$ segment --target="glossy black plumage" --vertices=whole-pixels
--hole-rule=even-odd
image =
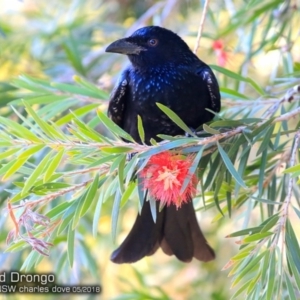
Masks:
[[[151,138],[158,140],[157,134],[178,135],[185,133],[176,125],[157,107],[156,103],[162,103],[177,113],[190,128],[196,128],[213,118],[213,114],[207,111],[206,108],[216,112],[220,111],[220,97],[218,83],[211,69],[195,55],[191,51],[183,40],[177,35],[171,31],[157,26],[151,26],[139,29],[129,37],[115,42],[108,46],[105,51],[126,54],[131,63],[123,72],[111,96],[108,111],[110,118],[132,136],[137,142],[141,142],[137,127],[137,115],[141,116],[145,133],[145,141],[149,144]],[[152,255],[160,246],[166,254],[175,256],[182,261],[189,262],[194,257],[203,261],[209,261],[215,257],[214,252],[207,243],[198,225],[192,201],[183,205],[178,209],[174,206],[165,207],[158,215],[156,223],[153,222],[149,203],[145,202],[141,212],[128,236],[118,249],[113,252],[111,260],[117,263],[125,263],[134,262],[148,255]]]

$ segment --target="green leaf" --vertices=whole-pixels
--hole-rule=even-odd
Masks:
[[[25,106],[28,113],[40,127],[44,132],[46,134],[50,137],[55,138],[53,139],[59,138],[60,140],[60,138],[64,139],[64,136],[55,128],[51,126],[46,122],[39,117],[29,105],[27,102],[23,101],[24,105]]]
[[[161,110],[179,127],[185,132],[194,137],[197,137],[191,130],[181,119],[178,115],[169,108],[166,106],[162,104],[158,103],[155,104],[159,107],[160,111]]]
[[[217,130],[216,130],[209,126],[205,124],[203,124],[203,130],[208,133],[211,134],[218,134],[221,132]]]
[[[39,164],[34,170],[30,176],[26,181],[22,190],[22,195],[23,195],[28,192],[35,183],[38,178],[42,173],[50,158],[52,153],[50,151],[42,160]]]
[[[10,133],[11,132],[15,135],[24,139],[24,138],[36,143],[42,143],[42,140],[40,139],[28,129],[18,123],[6,118],[0,116],[0,124],[2,124],[8,127]]]
[[[254,81],[250,78],[248,77],[244,77],[241,75],[233,72],[229,70],[219,66],[215,65],[210,65],[211,68],[231,78],[235,79],[239,81],[243,81],[248,83],[261,95],[265,95],[265,93],[263,89]]]
[[[129,152],[133,150],[133,148],[124,146],[117,146],[113,147],[103,147],[99,148],[102,149],[100,150],[106,153],[115,154],[124,153]]]
[[[57,168],[60,164],[63,156],[65,152],[65,148],[64,150],[63,146],[51,161],[46,171],[45,172],[43,181],[45,182],[49,181],[49,180]]]
[[[77,72],[84,76],[86,75],[86,71],[82,63],[80,53],[78,47],[80,44],[76,42],[74,38],[72,36],[72,32],[68,32],[70,33],[63,39],[63,43],[61,45],[63,49],[64,49],[69,61],[70,61]]]
[[[245,238],[241,241],[244,245],[245,244],[260,240],[270,236],[274,234],[275,233],[270,232],[266,231],[268,232],[261,232],[253,234]]]
[[[120,207],[122,208],[126,203],[136,187],[137,187],[137,183],[132,181],[130,182],[129,183],[122,196],[121,199]]]
[[[96,97],[100,99],[108,99],[109,95],[108,93],[104,91],[99,89],[99,88],[87,81],[83,78],[80,77],[76,75],[74,75],[73,78],[74,81],[84,87],[89,91],[94,93],[94,97]]]
[[[2,153],[0,153],[0,160],[6,159],[14,154],[20,150],[19,148],[13,148],[11,149],[10,149]]]
[[[89,187],[88,192],[87,191],[84,201],[83,199],[83,204],[82,204],[79,216],[81,217],[84,216],[87,211],[91,206],[92,203],[95,198],[98,187],[99,181],[99,173],[97,173],[92,183]]]
[[[0,174],[3,174],[1,173],[6,172],[2,179],[4,181],[17,172],[24,164],[29,158],[30,157],[24,157],[26,158],[17,159],[10,162],[4,166],[0,169]]]
[[[222,158],[224,163],[226,166],[228,170],[234,178],[238,184],[244,188],[248,188],[247,187],[243,181],[243,180],[240,175],[235,169],[231,161],[227,155],[226,153],[218,142],[217,143],[218,149],[220,154]]]
[[[268,128],[266,133],[263,138],[263,140],[256,154],[256,156],[259,156],[268,146],[270,142],[275,126],[275,124],[271,126],[269,127],[271,128]]]
[[[290,278],[288,274],[285,273],[285,279],[288,289],[288,295],[290,300],[297,300],[297,298],[295,294],[295,290],[292,283]],[[298,290],[297,293],[299,292]]]
[[[64,125],[68,123],[73,119],[74,119],[74,115],[77,117],[83,116],[92,111],[96,109],[99,105],[99,104],[92,103],[79,108],[75,110],[74,110],[68,114],[65,115],[61,118],[56,121],[55,124],[59,126]]]
[[[117,225],[119,214],[121,198],[121,195],[119,190],[117,190],[113,204],[112,212],[111,217],[112,221],[112,238],[114,242],[116,238],[117,227]]]
[[[205,146],[202,146],[194,159],[192,164],[185,179],[184,180],[183,184],[180,191],[180,194],[183,194],[189,183],[192,177],[196,171],[197,168],[203,153]]]
[[[145,141],[145,133],[143,125],[142,119],[139,114],[138,116],[137,114],[137,120],[138,130],[139,136],[141,140],[141,141],[144,145]]]
[[[118,138],[119,138],[119,136],[129,141],[134,142],[133,138],[126,132],[116,124],[103,113],[104,112],[98,111],[97,114],[99,118],[102,122],[107,128],[109,130]]]
[[[252,227],[241,230],[238,231],[230,234],[225,237],[237,237],[250,234],[259,233],[263,227],[262,226],[258,226],[256,227]]]
[[[100,218],[103,201],[104,194],[105,193],[100,190],[99,196],[95,210],[93,220],[93,236],[96,237],[98,229],[98,223]]]
[[[125,155],[121,155],[122,159],[120,161],[118,168],[118,177],[120,192],[122,195],[124,192],[124,171],[126,159],[126,156]]]
[[[278,213],[272,216],[264,222],[264,224],[267,220],[267,223],[265,224],[261,230],[261,232],[265,232],[269,230],[274,227],[277,223],[279,219],[279,215]]]
[[[300,172],[300,164],[296,164],[298,165],[295,165],[291,167],[290,167],[283,171],[283,173],[287,173]]]
[[[38,144],[40,145],[35,145],[27,149],[18,156],[18,160],[19,159],[27,158],[41,150],[46,146],[42,144]]]
[[[276,262],[275,254],[274,249],[271,253],[269,267],[268,274],[268,278],[267,291],[266,298],[267,300],[271,300],[275,299],[273,298],[274,294],[273,295],[275,282],[276,274],[275,268]]]
[[[255,257],[250,257],[250,260],[248,264],[242,268],[242,271],[238,273],[236,277],[232,283],[232,287],[236,286],[245,276],[255,269],[256,269],[259,267],[259,263],[262,258],[266,255],[267,251],[264,251],[257,256]]]
[[[226,98],[228,97],[230,98],[241,99],[247,100],[250,99],[246,96],[242,94],[237,92],[237,91],[227,88],[223,87],[222,87],[221,86],[220,90],[222,97]]]
[[[71,268],[73,267],[74,259],[74,250],[75,244],[74,246],[75,240],[75,228],[73,231],[71,224],[70,224],[68,228],[67,243],[67,248],[68,258],[69,264]]]
[[[300,274],[300,259],[299,255],[300,251],[299,243],[296,236],[292,226],[289,220],[287,220],[286,225],[287,233],[286,231],[285,240],[287,246],[287,250],[290,254],[293,260],[289,263],[294,264]]]
[[[149,200],[148,200],[150,205],[150,209],[152,217],[154,223],[156,223],[157,219],[157,213],[156,204],[156,200],[154,198],[150,197],[149,196]]]
[[[49,218],[55,218],[53,217],[57,216],[65,211],[72,203],[73,202],[62,202],[46,213],[46,216]]]

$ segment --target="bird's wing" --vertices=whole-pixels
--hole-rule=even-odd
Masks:
[[[216,78],[214,74],[210,68],[207,65],[199,67],[196,71],[197,75],[201,77],[201,80],[205,82],[207,87],[211,102],[211,106],[210,109],[214,110],[212,111],[218,112],[220,111],[221,105],[220,101],[221,99],[219,90],[219,86]]]
[[[115,123],[119,126],[122,127],[123,123],[123,116],[125,108],[126,102],[126,98],[128,90],[129,80],[129,72],[127,68],[125,71],[123,71],[118,81],[111,94],[110,100],[108,108],[108,115],[112,120]]]

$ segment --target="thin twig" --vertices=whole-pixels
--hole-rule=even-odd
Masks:
[[[227,139],[231,137],[242,133],[248,126],[244,125],[235,128],[235,129],[211,136],[209,137],[203,138],[198,141],[183,146],[180,148],[186,148],[195,145],[207,145],[218,141],[223,139]],[[84,143],[81,141],[64,142],[60,141],[52,141],[44,143],[51,148],[63,147],[71,149],[74,148],[98,148],[100,151],[102,147],[113,147],[106,143]],[[128,148],[133,148],[130,150],[128,150],[128,153],[140,153],[158,147],[154,146],[143,145],[135,143],[129,143],[121,141],[114,141],[114,146],[124,146]],[[291,111],[275,118],[272,123],[273,124],[286,120],[288,120],[300,114],[300,107]],[[15,140],[11,142],[15,145],[30,146],[36,144],[31,141],[21,140]],[[255,128],[262,126],[266,121],[261,121],[255,125]],[[162,145],[169,142],[167,141],[163,141],[158,144]]]
[[[74,185],[68,188],[59,190],[59,191],[52,193],[33,201],[28,201],[23,203],[19,205],[14,206],[11,208],[15,209],[23,207],[29,207],[31,208],[37,205],[38,204],[51,201],[58,197],[66,194],[73,191],[78,190],[81,188],[85,187],[88,184],[94,180],[92,179],[88,180],[79,184]]]
[[[267,110],[263,115],[262,118],[265,118],[273,115],[277,110],[280,105],[285,102],[292,102],[290,101],[294,100],[294,96],[299,93],[300,93],[300,85],[295,85],[294,87],[289,89],[281,99]]]
[[[206,16],[208,8],[209,0],[205,0],[205,5],[204,3],[203,11],[200,22],[197,35],[196,43],[194,49],[193,53],[197,54],[198,49],[200,45],[200,41],[202,34],[203,29]]]

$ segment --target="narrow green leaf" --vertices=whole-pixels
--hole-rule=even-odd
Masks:
[[[71,224],[70,224],[68,228],[67,243],[67,248],[68,258],[69,264],[71,268],[73,267],[74,259],[74,250],[75,244],[74,246],[75,240],[75,230],[73,230]]]
[[[116,238],[117,226],[118,220],[120,207],[121,197],[120,191],[118,190],[117,190],[114,201],[112,211],[111,217],[112,221],[111,220],[112,232],[112,238],[114,242]]]
[[[26,181],[24,186],[22,190],[22,195],[23,195],[28,192],[35,183],[38,178],[42,173],[47,163],[48,163],[52,153],[50,151],[42,160],[39,164],[34,170],[30,176]]]
[[[150,207],[152,218],[154,223],[156,223],[157,217],[156,201],[154,198],[150,197],[149,196],[149,201],[148,199],[150,206]]]
[[[124,188],[124,171],[126,159],[126,157],[127,156],[123,155],[123,158],[122,158],[118,167],[118,177],[119,183],[120,193],[123,194],[125,189]]]
[[[296,164],[298,165],[295,165],[291,167],[290,167],[283,171],[283,173],[287,173],[300,172],[300,164]]]
[[[297,300],[296,293],[295,295],[295,290],[292,283],[290,278],[288,274],[284,273],[285,275],[285,279],[288,289],[288,295],[290,300]],[[297,293],[299,292],[298,290]]]
[[[279,219],[279,215],[278,213],[272,216],[264,222],[268,221],[267,222],[266,224],[265,224],[261,230],[261,232],[265,232],[269,230],[274,227],[277,223]]]
[[[222,97],[226,98],[227,97],[238,99],[241,99],[248,100],[249,98],[243,94],[240,93],[232,89],[227,88],[223,87],[221,87],[220,90]]]
[[[202,146],[194,159],[192,164],[185,179],[184,180],[183,184],[180,191],[180,194],[184,193],[184,192],[188,185],[192,177],[196,171],[197,168],[200,160],[202,156],[202,154],[205,148],[205,145],[203,148]]]
[[[109,95],[108,93],[100,89],[96,86],[82,78],[76,75],[73,76],[74,81],[84,87],[89,91],[93,93],[94,93],[94,97],[101,99],[108,99]]]
[[[112,153],[116,154],[129,152],[133,150],[132,149],[131,147],[121,146],[116,146],[114,147],[103,147],[99,148],[102,149],[100,150],[106,153]]]
[[[287,220],[286,225],[286,227],[287,231],[285,236],[285,240],[287,247],[287,252],[288,250],[293,260],[293,261],[290,262],[293,263],[297,269],[300,275],[300,259],[299,255],[300,251],[299,243],[292,226],[289,220]]]
[[[288,262],[292,272],[291,272],[295,280],[298,290],[300,290],[300,275],[293,262],[293,260],[291,256],[291,254],[288,250],[287,254]]]
[[[268,146],[270,142],[270,140],[272,136],[275,126],[275,123],[274,125],[270,126],[270,128],[268,128],[266,133],[263,138],[262,142],[256,154],[256,156],[259,156]]]
[[[263,193],[264,186],[265,174],[265,170],[267,163],[268,158],[267,153],[267,149],[268,151],[267,147],[262,153],[260,166],[259,171],[258,192],[259,190],[258,197],[259,198],[261,198],[261,196]]]
[[[88,192],[87,191],[84,201],[83,199],[83,204],[82,204],[79,216],[82,217],[84,216],[87,211],[91,206],[93,201],[95,198],[97,192],[99,180],[99,173],[97,173],[92,183],[89,187]]]
[[[266,231],[268,232],[261,232],[253,234],[245,238],[241,241],[244,245],[246,243],[250,243],[256,241],[257,241],[270,236],[274,234],[275,233],[270,232]]]
[[[74,115],[77,117],[83,116],[90,112],[91,111],[95,110],[99,105],[99,104],[92,103],[79,108],[75,110],[74,110],[68,114],[63,116],[63,117],[56,121],[55,124],[59,126],[64,125],[68,123],[73,119],[74,119]]]
[[[107,128],[109,130],[118,138],[119,138],[119,136],[131,142],[134,142],[133,138],[126,132],[116,124],[103,113],[104,112],[98,111],[97,114],[99,118],[102,122]]]
[[[143,125],[142,119],[139,114],[138,116],[137,114],[137,118],[138,130],[139,136],[141,140],[141,141],[144,145],[145,141],[145,133]]]
[[[120,208],[122,208],[126,203],[134,190],[137,186],[137,183],[132,181],[131,180],[128,185],[123,194],[121,198]]]
[[[2,124],[8,127],[11,132],[15,135],[24,139],[24,138],[36,143],[42,143],[42,140],[40,139],[28,129],[18,123],[6,118],[0,116],[0,124]]]
[[[271,253],[269,266],[268,275],[268,279],[267,290],[266,299],[269,300],[273,300],[274,298],[274,292],[273,294],[275,282],[276,276],[275,266],[276,264],[275,252],[273,250]]]
[[[64,212],[72,203],[73,202],[62,202],[46,213],[46,216],[49,218],[53,218],[58,215]]]
[[[140,204],[139,207],[139,214],[141,211],[141,209],[144,203],[146,197],[145,196],[145,192],[143,187],[144,187],[142,179],[139,175],[138,173],[137,175],[137,186],[138,190],[139,204]]]
[[[211,134],[218,134],[221,132],[218,130],[216,130],[209,126],[205,124],[203,124],[203,130],[208,133]]]
[[[0,169],[0,174],[4,173],[2,172],[5,171],[6,171],[5,175],[2,178],[3,182],[4,181],[17,172],[24,164],[29,158],[30,157],[24,157],[26,158],[17,159],[10,162],[4,166]]]
[[[239,174],[235,169],[231,161],[227,155],[226,153],[218,142],[217,143],[218,149],[220,154],[222,158],[224,163],[226,166],[228,170],[234,178],[239,184],[241,186],[244,188],[248,188],[247,187],[243,181],[243,180]]]
[[[194,137],[197,137],[191,130],[181,119],[178,115],[169,108],[166,106],[160,103],[156,103],[157,106],[179,127],[185,132]]]
[[[252,280],[249,280],[247,281],[235,292],[231,298],[231,300],[237,299],[237,297],[241,294],[248,288],[251,281]]]
[[[20,150],[19,148],[11,148],[13,149],[8,149],[8,150],[2,153],[0,153],[0,160],[6,159],[14,154]]]
[[[65,152],[65,148],[62,147],[59,151],[51,161],[44,175],[43,183],[44,181],[44,183],[48,181],[50,181],[49,180],[57,168],[60,164],[63,156]]]
[[[249,263],[245,266],[244,267],[241,272],[238,273],[235,279],[232,283],[232,287],[236,286],[245,276],[255,269],[259,268],[259,263],[261,259],[265,256],[267,251],[265,251],[254,257],[249,258],[251,259]]]
[[[255,81],[248,77],[244,77],[237,73],[235,73],[229,70],[219,66],[215,65],[210,65],[211,68],[231,78],[241,81],[249,83],[260,95],[264,95],[266,94],[264,91]]]
[[[29,104],[24,101],[23,102],[24,106],[25,106],[28,113],[40,127],[44,132],[46,134],[50,137],[55,138],[60,138],[64,139],[64,136],[58,131],[54,128],[52,127],[46,122],[40,118],[30,106]]]
[[[257,233],[259,233],[263,227],[263,226],[259,225],[261,226],[247,228],[230,234],[225,237],[237,237],[245,235],[249,235]]]
[[[27,158],[41,150],[46,146],[43,144],[38,144],[40,145],[35,145],[27,149],[18,156],[18,160],[19,159]]]
[[[97,203],[94,214],[93,221],[93,236],[96,237],[98,229],[98,223],[100,218],[101,212],[103,201],[104,195],[104,191],[101,190],[104,188],[100,189],[99,197]]]

